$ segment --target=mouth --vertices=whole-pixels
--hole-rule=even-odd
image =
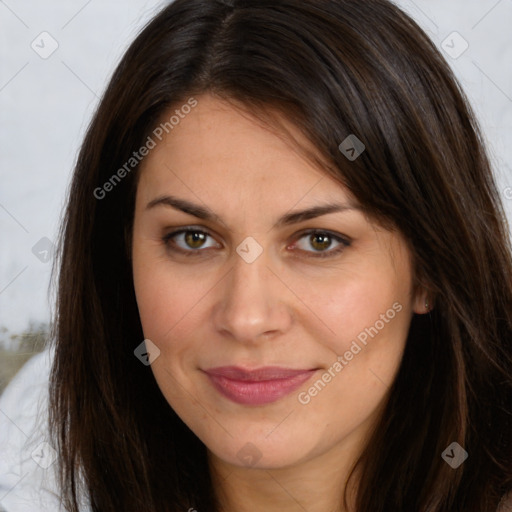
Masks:
[[[251,405],[261,405],[274,402],[291,393],[312,377],[318,369],[294,369],[278,367],[264,367],[257,369],[249,370],[233,366],[226,366],[203,370],[213,387],[223,396],[238,404]]]

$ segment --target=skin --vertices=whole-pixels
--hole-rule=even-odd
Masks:
[[[144,159],[137,189],[132,248],[134,285],[144,333],[161,351],[150,367],[167,402],[208,448],[210,467],[223,511],[341,511],[340,497],[350,470],[381,411],[386,395],[400,365],[412,314],[425,312],[425,294],[413,294],[410,254],[400,234],[382,229],[365,217],[348,191],[304,158],[287,140],[230,104],[208,95],[197,97],[198,104]],[[297,390],[271,404],[254,406],[234,403],[217,392],[201,369],[232,364],[244,367],[279,366],[304,369],[317,368],[315,375]],[[395,304],[402,308],[306,405],[298,402],[299,393],[307,391],[345,353],[360,333],[373,325]],[[288,225],[275,225],[283,215],[316,206],[335,203],[355,207]],[[211,210],[219,219],[206,220],[164,204],[148,208],[148,202],[167,194]],[[248,237],[253,237],[264,251],[250,264],[235,250]],[[335,238],[312,238],[303,231],[308,229],[327,230],[351,241],[349,246],[340,245]],[[166,244],[162,237],[190,225],[208,233],[207,237],[177,235]],[[303,147],[311,147],[295,127],[283,122]],[[325,258],[314,257],[320,252],[331,253]],[[193,255],[187,256],[177,251],[179,247]],[[244,459],[238,453],[254,455]]]

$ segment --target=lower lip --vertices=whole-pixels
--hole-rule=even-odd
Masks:
[[[207,374],[212,384],[219,393],[236,403],[247,405],[260,405],[274,402],[291,393],[312,377],[316,370],[310,370],[289,378],[260,381],[245,381],[229,379],[220,375]]]

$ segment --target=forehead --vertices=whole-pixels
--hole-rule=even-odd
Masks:
[[[197,105],[186,114],[174,115],[180,106],[171,108],[160,118],[160,140],[152,134],[157,144],[141,164],[140,186],[155,193],[167,188],[183,188],[200,196],[209,196],[214,190],[219,198],[244,195],[248,201],[261,194],[287,198],[293,203],[306,197],[320,194],[327,199],[350,199],[350,194],[319,165],[314,163],[306,154],[315,154],[320,158],[318,152],[297,127],[288,122],[284,117],[274,113],[272,117],[279,120],[279,126],[272,126],[251,115],[247,110],[208,95],[197,97]],[[173,117],[173,125],[168,121]]]

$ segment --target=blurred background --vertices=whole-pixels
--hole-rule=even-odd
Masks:
[[[76,155],[86,128],[117,62],[129,44],[145,24],[168,1],[146,0],[115,1],[111,0],[0,0],[0,179],[0,392],[25,361],[33,354],[42,349],[51,317],[53,296],[49,292],[53,248]],[[453,68],[471,102],[483,129],[508,216],[512,221],[512,30],[512,0],[397,0],[397,4],[412,16],[428,34]]]

